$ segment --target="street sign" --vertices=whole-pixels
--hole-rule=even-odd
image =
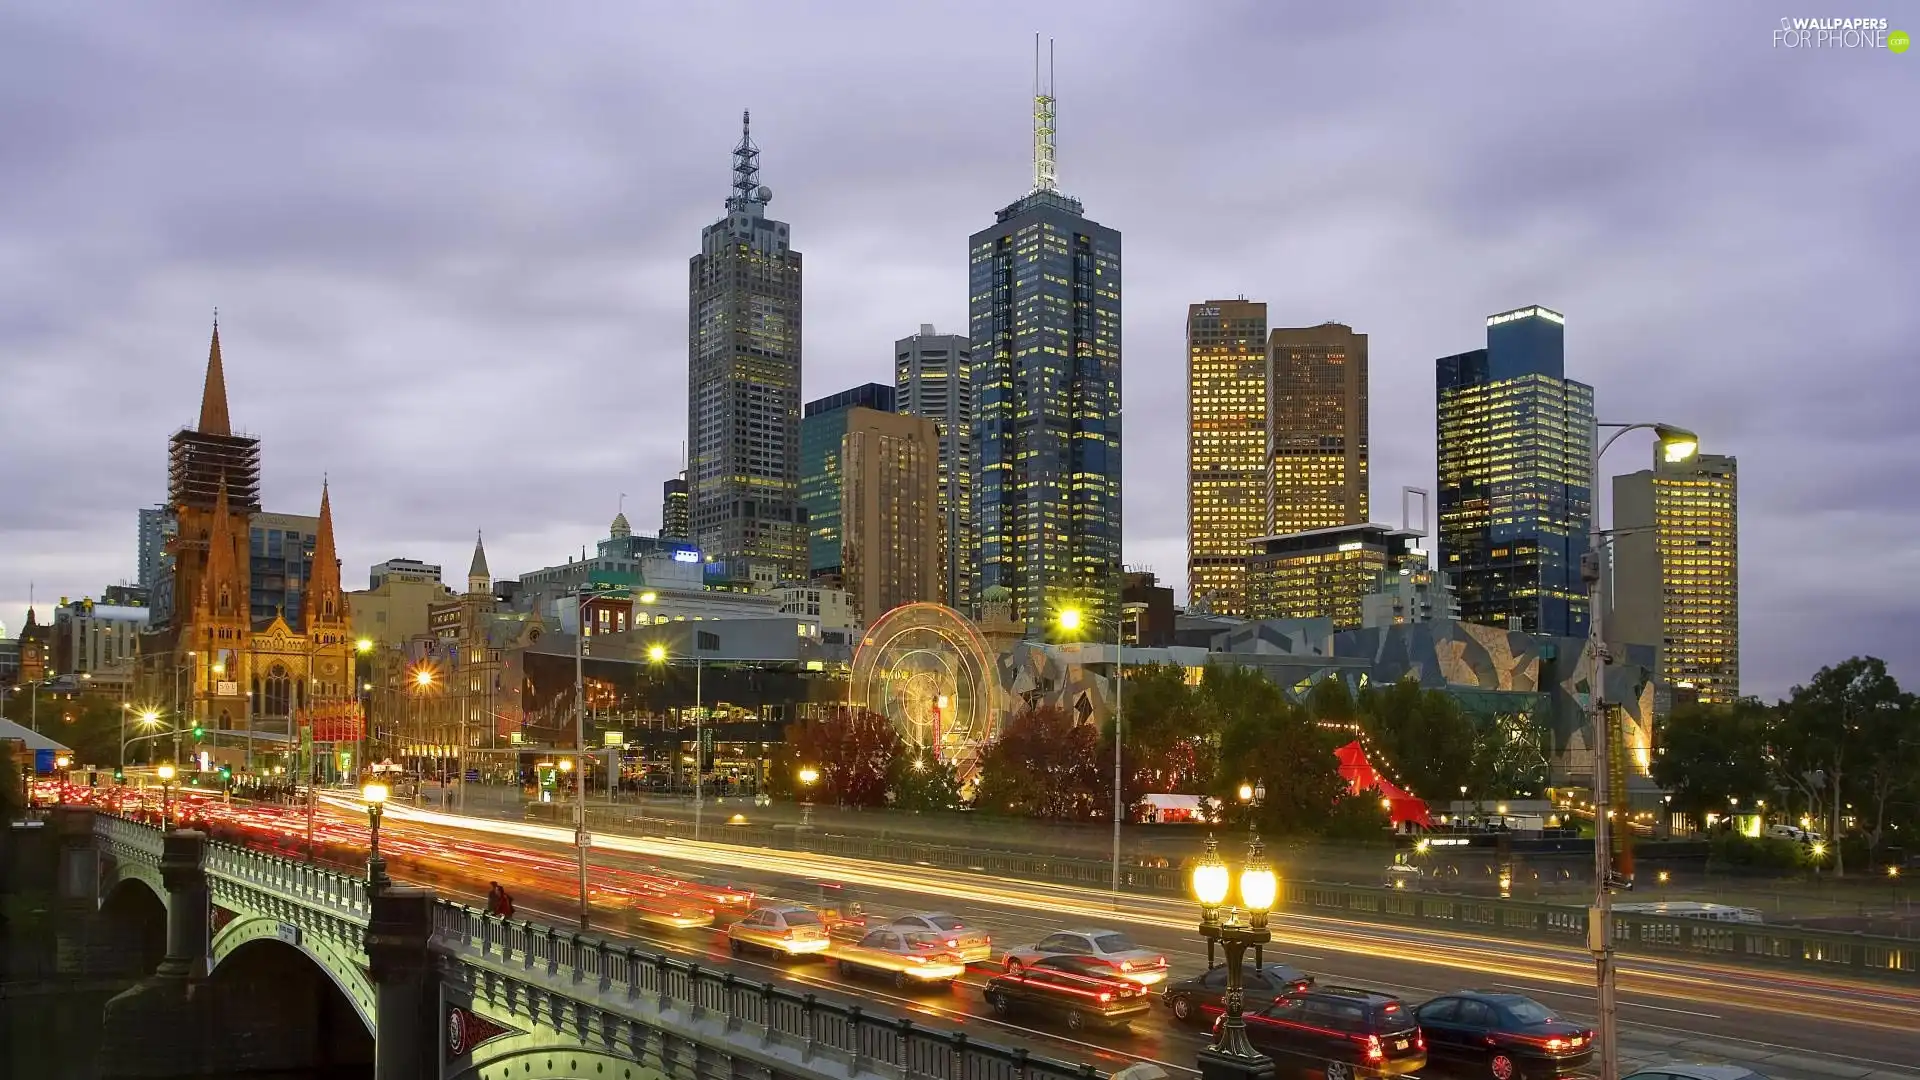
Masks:
[[[480,774],[478,768],[469,768],[464,775],[467,782],[480,782]]]

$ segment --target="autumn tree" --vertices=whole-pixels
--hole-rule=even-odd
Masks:
[[[1396,775],[1414,795],[1429,800],[1446,800],[1472,781],[1475,754],[1480,745],[1474,725],[1452,696],[1441,690],[1423,688],[1415,678],[1407,677],[1393,684],[1368,688],[1359,704],[1361,727]]]
[[[839,805],[869,807],[885,805],[894,765],[906,748],[890,719],[872,711],[843,709],[828,716],[812,718],[789,726],[786,737],[790,761],[776,765],[776,776],[783,768],[796,776],[801,768],[812,767],[820,776],[811,791],[793,791],[798,796]]]
[[[1210,790],[1217,768],[1216,757],[1218,731],[1210,714],[1200,707],[1198,690],[1187,683],[1186,670],[1176,665],[1153,664],[1130,667],[1125,674],[1119,713],[1124,743],[1122,755],[1123,795],[1131,806],[1149,793],[1205,794]],[[1109,718],[1102,736],[1101,761],[1112,762],[1114,718]]]
[[[919,812],[955,810],[962,805],[959,776],[952,762],[935,760],[924,754],[906,753],[894,759],[888,780],[890,805],[897,809]]]
[[[1683,704],[1655,722],[1651,778],[1671,796],[1671,809],[1701,820],[1708,812],[1727,812],[1735,799],[1752,805],[1770,790],[1772,781],[1765,751],[1773,711],[1758,701],[1750,698],[1727,704]]]
[[[1907,710],[1909,699],[1887,671],[1885,661],[1871,657],[1856,657],[1819,670],[1807,684],[1794,687],[1781,707],[1773,739],[1777,774],[1808,797],[1816,807],[1824,796],[1834,825],[1840,822],[1839,808],[1851,799],[1868,797],[1872,787],[1862,780],[1872,774],[1876,756],[1899,752],[1899,714]],[[1832,834],[1835,875],[1844,874],[1843,843],[1837,827]]]
[[[1110,799],[1110,789],[1099,763],[1100,736],[1095,725],[1079,723],[1073,713],[1054,705],[1029,705],[1009,720],[1000,736],[983,749],[980,779],[973,803],[981,811],[1059,820],[1086,820],[1101,814]]]

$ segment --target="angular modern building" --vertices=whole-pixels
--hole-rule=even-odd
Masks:
[[[1370,514],[1368,463],[1368,338],[1342,323],[1326,322],[1309,328],[1273,328],[1267,341],[1267,390],[1266,535],[1281,535],[1366,523]]]
[[[801,429],[801,503],[808,524],[806,577],[839,575],[842,571],[842,502],[844,494],[842,452],[852,410],[860,409],[884,413],[894,412],[895,392],[894,387],[870,382],[806,404]]]
[[[1267,305],[1242,298],[1190,305],[1187,318],[1188,417],[1188,595],[1219,615],[1246,615],[1246,568],[1250,541],[1267,533],[1269,522],[1268,469],[1268,346]]]
[[[1588,631],[1588,601],[1579,566],[1588,546],[1594,419],[1593,388],[1564,376],[1564,316],[1535,305],[1487,318],[1487,347],[1437,360],[1440,569],[1453,580],[1463,621],[1563,638],[1582,638]]]
[[[1605,626],[1609,640],[1653,647],[1658,676],[1666,685],[1692,690],[1701,703],[1730,703],[1740,696],[1737,461],[1734,457],[1688,453],[1671,460],[1656,446],[1654,468],[1613,478],[1613,520],[1612,609]]]
[[[979,460],[976,499],[980,547],[978,591],[1004,587],[1011,594],[1011,618],[1031,628],[1045,625],[1059,607],[1075,606],[1109,634],[1121,583],[1122,463],[1121,234],[1086,218],[1082,202],[1056,189],[1053,151],[1054,103],[1050,92],[1035,96],[1035,173],[1032,191],[998,211],[994,224],[969,238],[969,304],[976,412],[974,430]]]
[[[1364,523],[1261,538],[1252,542],[1247,571],[1249,617],[1256,619],[1329,619],[1337,631],[1363,626],[1363,600],[1378,590],[1386,579],[1397,577],[1403,569],[1426,569],[1426,554],[1419,549],[1420,533],[1378,524]]]
[[[931,324],[922,324],[918,334],[898,340],[895,345],[895,384],[897,412],[934,420],[939,440],[939,509],[945,538],[943,603],[962,611],[971,609],[978,549],[978,536],[974,514],[973,482],[978,463],[973,440],[974,399],[971,344],[964,335],[939,335]]]
[[[691,258],[689,276],[689,492],[691,537],[702,551],[722,560],[766,563],[788,578],[804,576],[806,523],[799,501],[802,272],[801,255],[790,247],[789,225],[765,216],[773,191],[759,183],[759,151],[751,139],[743,113],[743,134],[734,152],[733,194],[726,202],[726,216],[703,230],[701,253]]]
[[[663,538],[685,540],[690,539],[689,498],[686,472],[682,471],[679,476],[665,481],[663,485],[662,523],[659,535]]]

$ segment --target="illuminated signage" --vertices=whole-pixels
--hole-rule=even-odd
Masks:
[[[701,557],[698,551],[687,549],[678,549],[673,552],[674,561],[682,563],[697,563],[701,561]]]
[[[1343,543],[1338,546],[1338,550],[1342,552],[1361,550],[1364,546],[1362,542],[1355,541]]]
[[[1215,317],[1219,315],[1220,309],[1214,306],[1202,307],[1195,310],[1195,317]]]
[[[1542,307],[1535,306],[1516,310],[1488,317],[1486,326],[1491,327],[1529,317],[1538,317],[1554,323],[1564,325],[1565,320],[1563,315]]]

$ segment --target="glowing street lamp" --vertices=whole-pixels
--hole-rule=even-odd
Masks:
[[[170,786],[176,774],[175,768],[170,764],[161,764],[155,772],[160,780],[163,794],[162,825],[163,831],[171,829],[170,802]]]
[[[356,652],[363,655],[372,652],[375,642],[369,638],[363,637],[356,640],[355,645]]]
[[[809,765],[800,768],[797,775],[802,787],[803,794],[801,828],[810,828],[813,808],[812,797],[813,786],[818,782],[820,775],[817,769]]]
[[[1269,1080],[1274,1074],[1274,1064],[1254,1048],[1248,1038],[1243,1017],[1243,972],[1246,949],[1253,948],[1256,969],[1263,963],[1262,948],[1271,938],[1267,918],[1277,898],[1278,879],[1256,834],[1250,841],[1246,863],[1237,878],[1242,909],[1225,908],[1233,878],[1210,835],[1203,857],[1191,870],[1191,888],[1201,907],[1200,933],[1208,943],[1208,970],[1212,970],[1215,943],[1224,947],[1227,971],[1224,1018],[1214,1043],[1198,1054],[1202,1080]]]
[[[1070,633],[1076,632],[1081,628],[1083,620],[1083,613],[1077,608],[1070,607],[1060,611],[1057,616],[1057,624],[1061,629]]]
[[[363,786],[362,793],[369,820],[369,851],[367,863],[367,885],[370,893],[382,891],[390,882],[387,876],[384,860],[380,855],[378,846],[379,830],[385,804],[391,792],[386,784],[378,781],[370,781]]]

